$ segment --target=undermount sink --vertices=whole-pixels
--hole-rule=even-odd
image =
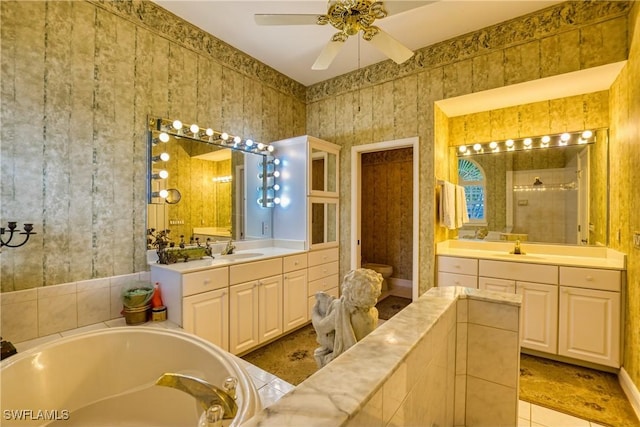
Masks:
[[[263,253],[255,253],[251,252],[253,253],[237,253],[224,255],[220,255],[220,258],[223,259],[234,260],[238,259],[251,258],[256,257],[263,256]]]
[[[546,259],[543,257],[534,255],[524,254],[501,253],[500,253],[496,253],[498,254],[494,254],[494,256],[511,259],[522,259],[523,261],[529,259],[534,259],[541,260]]]

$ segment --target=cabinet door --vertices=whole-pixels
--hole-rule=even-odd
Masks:
[[[228,317],[229,297],[227,288],[203,293],[183,298],[183,326],[185,330],[205,339],[227,351],[229,350],[229,330]]]
[[[619,360],[620,344],[620,294],[615,292],[568,287],[560,287],[559,341],[558,354],[617,368],[620,366]]]
[[[230,318],[229,322],[230,338],[230,346],[229,351],[234,354],[238,354],[257,346],[259,343],[259,287],[257,281],[246,283],[229,287],[230,306],[229,309]]]
[[[516,282],[517,293],[523,295],[523,300],[521,310],[520,327],[521,335],[521,346],[523,347],[554,354],[557,353],[557,330],[558,324],[557,320],[558,310],[558,286],[552,285],[524,282]]]
[[[310,243],[309,249],[319,249],[338,245],[339,225],[338,215],[339,211],[339,206],[338,199],[311,197],[308,200],[308,239]]]
[[[282,276],[274,276],[266,279],[261,279],[258,281],[259,297],[259,307],[258,311],[259,321],[258,332],[259,330],[259,342],[261,343],[279,336],[283,333],[283,317],[282,313],[283,287]]]
[[[283,321],[284,333],[307,322],[310,318],[307,309],[307,269],[286,273],[283,278]]]
[[[339,171],[339,147],[334,144],[319,140],[310,138],[309,147],[309,156],[308,163],[309,167],[308,174],[309,174],[308,181],[309,184],[308,195],[325,195],[337,197],[338,193]]]
[[[495,291],[499,291],[513,294],[515,291],[515,281],[511,280],[493,278],[483,277],[479,277],[478,282],[478,288],[481,289]]]

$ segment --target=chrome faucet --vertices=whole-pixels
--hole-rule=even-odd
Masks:
[[[195,377],[173,373],[165,373],[156,381],[156,385],[173,388],[189,394],[195,398],[206,412],[215,405],[221,406],[223,410],[223,419],[231,419],[236,416],[238,409],[235,399],[231,396],[235,395],[235,384],[232,380],[233,388],[226,386],[231,379],[236,380],[232,377],[226,379],[225,386],[226,391]]]
[[[221,254],[224,255],[228,255],[232,254],[234,249],[235,249],[235,245],[232,244],[232,239],[230,239],[227,243],[226,247],[225,248],[222,252]]]
[[[524,255],[525,253],[521,251],[520,240],[518,239],[517,238],[514,249],[511,253],[510,251],[511,254]]]

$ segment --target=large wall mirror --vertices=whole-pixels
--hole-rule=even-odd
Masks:
[[[607,245],[609,205],[608,194],[608,129],[595,130],[593,140],[588,143],[564,146],[553,143],[544,148],[516,150],[482,150],[481,154],[469,149],[468,155],[460,155],[460,147],[452,147],[451,157],[458,160],[451,165],[456,168],[450,175],[458,177],[458,184],[465,186],[470,220],[459,232],[460,239],[507,240],[521,239],[530,242],[585,245]]]
[[[184,136],[169,132],[163,132],[154,119],[149,120],[149,165],[150,193],[147,215],[147,229],[170,230],[170,237],[177,245],[183,238],[185,243],[193,243],[197,237],[203,243],[208,238],[213,241],[265,239],[272,237],[272,209],[261,206],[257,203],[262,194],[264,182],[260,176],[262,165],[266,163],[267,155],[259,152],[250,151],[233,143],[232,138],[225,134],[225,141],[217,136],[218,143],[208,143],[190,136],[187,130]],[[226,138],[230,140],[230,147],[224,146]],[[167,193],[161,194],[162,189]]]

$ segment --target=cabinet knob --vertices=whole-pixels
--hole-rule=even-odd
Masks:
[[[204,285],[209,285],[211,282],[211,280],[209,279],[205,279],[203,282]]]
[[[586,281],[593,281],[593,277],[591,276],[586,276]]]
[[[459,265],[454,265],[454,268],[459,269],[462,267]]]
[[[299,263],[299,261],[294,261],[294,265],[298,265]]]

